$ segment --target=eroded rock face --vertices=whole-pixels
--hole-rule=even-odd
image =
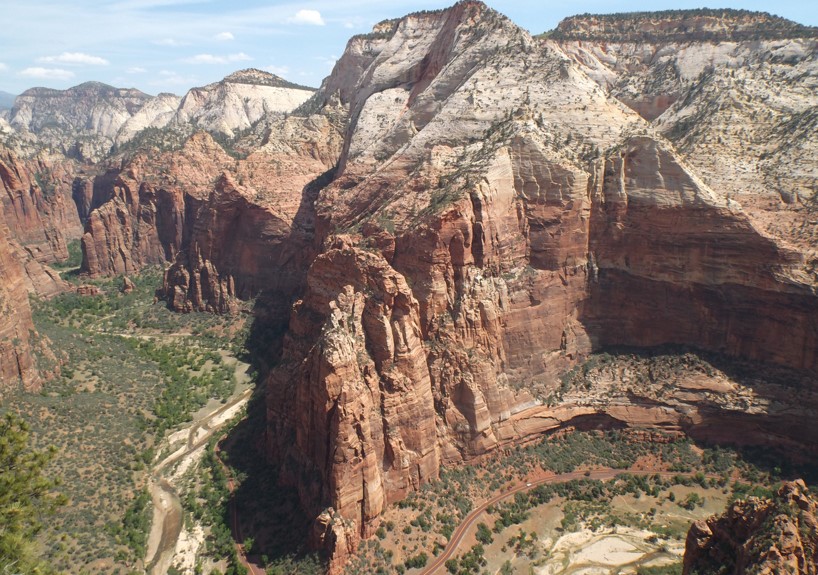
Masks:
[[[742,575],[746,573],[774,574],[781,573],[812,574],[818,572],[818,505],[802,480],[785,482],[772,499],[761,499],[754,497],[732,504],[723,515],[695,522],[688,533],[684,558],[684,574],[721,572]]]
[[[783,94],[770,120],[757,125],[784,127],[786,110],[812,118],[814,53],[804,38],[784,38],[752,48],[738,40],[729,49],[695,41],[678,53],[628,41],[606,48],[572,39],[539,41],[479,2],[464,1],[449,9],[380,23],[371,34],[352,38],[332,74],[296,117],[263,117],[228,153],[208,135],[196,134],[177,152],[146,152],[73,191],[81,213],[87,213],[83,270],[93,276],[132,273],[151,263],[169,263],[161,294],[175,310],[229,311],[237,299],[266,292],[277,304],[275,327],[287,328],[280,364],[266,380],[269,451],[316,521],[315,539],[331,548],[338,566],[360,538],[374,532],[382,508],[436,477],[441,465],[461,462],[538,434],[567,427],[624,426],[667,429],[718,440],[745,439],[797,448],[816,444],[808,422],[815,400],[743,379],[679,377],[670,391],[635,385],[625,373],[599,375],[593,384],[611,394],[562,391],[562,377],[596,350],[612,346],[681,345],[815,373],[818,330],[813,248],[804,235],[776,233],[756,208],[772,196],[760,183],[736,202],[739,185],[717,169],[725,160],[726,103],[701,73],[711,61],[720,82],[746,65],[755,82],[769,71]],[[777,147],[773,158],[797,158],[799,199],[815,168],[814,141],[805,130],[793,148]],[[229,87],[214,85],[185,99],[190,122],[210,126],[207,101],[233,102]],[[762,165],[762,148],[754,145],[730,168]],[[683,131],[686,114],[701,113],[704,131]],[[264,111],[254,107],[236,115],[228,133]],[[793,51],[792,74],[785,71],[781,49]]]
[[[779,422],[766,398],[743,414],[740,401],[713,408],[711,385],[680,380],[681,391],[659,400],[649,391],[623,392],[613,400],[560,393],[560,377],[595,350],[611,345],[690,345],[731,356],[815,371],[817,302],[812,278],[804,272],[809,254],[764,232],[742,206],[698,176],[694,167],[643,117],[601,91],[586,69],[555,42],[541,46],[520,29],[478,2],[461,2],[451,9],[384,23],[372,36],[355,38],[314,102],[329,101],[328,88],[351,110],[336,178],[316,197],[317,233],[323,248],[308,271],[306,292],[293,308],[281,364],[267,380],[270,453],[283,467],[283,479],[299,486],[304,507],[316,516],[329,507],[366,536],[377,526],[378,509],[434,475],[438,465],[462,461],[533,435],[569,426],[625,426],[679,430],[715,438],[718,417],[728,417],[737,429],[751,429],[761,418]],[[807,416],[780,433],[781,442],[799,445]],[[761,432],[745,436],[762,442],[770,427]],[[411,422],[395,414],[412,413]]]
[[[39,388],[41,380],[34,363],[34,343],[32,339],[34,328],[28,298],[28,291],[25,280],[25,271],[18,257],[4,221],[0,220],[0,391],[13,386],[21,386],[27,390],[33,391]]]
[[[270,421],[276,437],[290,437],[293,444],[276,446],[280,454],[298,459],[289,471],[303,473],[297,484],[303,499],[319,509],[322,501],[333,501],[338,513],[364,527],[364,535],[371,534],[369,528],[386,505],[438,475],[440,458],[437,447],[432,389],[421,337],[419,307],[403,277],[391,268],[381,256],[341,245],[319,256],[312,265],[305,297],[297,303],[283,355],[288,358],[305,356],[303,362],[277,370],[271,382]]]
[[[35,134],[38,141],[54,147],[67,156],[83,160],[98,161],[107,154],[118,132],[125,122],[153,97],[134,89],[120,89],[97,82],[88,82],[65,90],[56,90],[44,88],[32,88],[17,97],[9,119],[10,125],[18,131]]]
[[[82,242],[84,254],[82,271],[92,276],[134,273],[146,265],[171,263],[160,292],[171,308],[180,311],[226,311],[235,308],[235,298],[250,299],[265,290],[279,310],[275,313],[286,321],[292,296],[303,288],[305,272],[313,256],[314,201],[321,175],[332,168],[340,152],[341,136],[335,124],[326,117],[274,118],[254,150],[244,159],[235,160],[207,134],[199,133],[190,138],[181,150],[161,154],[139,153],[123,169],[112,170],[96,179],[89,203],[87,189],[80,187],[76,193],[91,208]]]
[[[605,90],[641,114],[678,147],[678,151],[704,181],[721,196],[739,202],[756,227],[765,234],[809,254],[806,273],[812,274],[816,233],[812,204],[818,178],[818,168],[814,159],[818,151],[815,137],[818,71],[815,47],[818,31],[767,14],[716,10],[703,13],[637,15],[625,19],[602,16],[579,16],[565,20],[546,43],[557,45]]]

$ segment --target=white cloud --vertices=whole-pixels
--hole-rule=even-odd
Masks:
[[[130,67],[125,71],[129,74],[138,74],[145,73],[147,70],[144,68],[137,66],[133,67]]]
[[[321,26],[326,25],[319,11],[310,9],[301,9],[294,16],[288,19],[289,23]]]
[[[281,76],[287,75],[289,72],[289,68],[286,66],[279,66],[271,65],[262,69],[276,75]]]
[[[64,52],[57,56],[50,56],[38,58],[38,62],[49,63],[59,63],[77,65],[107,65],[110,63],[105,59],[100,57],[78,52]]]
[[[21,71],[20,75],[33,78],[59,80],[67,80],[73,77],[74,73],[70,71],[56,68],[30,67]]]
[[[355,24],[351,22],[345,22],[343,26],[347,29],[353,29],[355,26]]]
[[[246,61],[252,60],[253,58],[242,52],[240,53],[224,55],[224,56],[208,54],[199,54],[190,58],[185,59],[184,61],[191,64],[224,64],[233,62]]]
[[[230,41],[234,40],[234,36],[232,33],[228,32],[222,32],[215,35],[214,38],[219,41]]]
[[[5,63],[1,62],[0,63],[0,71],[4,71],[8,69],[8,67]]]

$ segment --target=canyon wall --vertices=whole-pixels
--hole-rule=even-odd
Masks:
[[[746,381],[679,383],[677,391],[663,397],[635,385],[607,397],[565,393],[562,377],[594,351],[611,346],[681,345],[798,370],[816,370],[817,301],[809,252],[767,232],[741,204],[697,175],[695,165],[644,118],[605,93],[574,56],[556,42],[538,43],[504,18],[477,2],[461,2],[448,11],[418,14],[381,24],[372,36],[353,39],[315,101],[329,101],[328,88],[351,109],[336,177],[316,198],[317,231],[322,247],[307,275],[307,289],[294,306],[280,364],[267,380],[270,453],[282,468],[282,479],[298,486],[306,509],[316,516],[341,518],[323,540],[346,543],[374,531],[380,509],[434,476],[439,466],[470,459],[509,443],[566,426],[614,425],[658,427],[721,440],[768,441],[772,421],[783,423],[764,402],[780,395],[794,406],[800,400],[778,387],[775,392]],[[814,440],[804,412],[778,431],[780,442],[803,446]],[[714,406],[711,397],[724,383],[736,391],[733,401]],[[738,399],[747,390],[762,397],[750,409]],[[735,433],[725,434],[717,419],[728,418]]]
[[[36,391],[42,383],[34,362],[34,328],[28,298],[28,291],[25,278],[25,270],[19,259],[18,247],[13,242],[5,222],[0,218],[0,391],[15,386],[20,386],[29,391]]]
[[[140,151],[123,168],[111,170],[95,179],[83,241],[83,272],[93,277],[134,273],[147,265],[169,264],[160,293],[173,310],[224,312],[236,308],[236,298],[249,299],[265,291],[286,321],[290,299],[304,284],[304,275],[313,255],[313,242],[315,181],[335,165],[342,139],[332,121],[325,117],[275,118],[272,125],[260,127],[259,141],[251,153],[239,160],[230,155],[206,133],[195,133],[179,150],[160,153]]]
[[[686,375],[665,388],[621,370],[599,373],[592,388],[571,389],[569,375],[594,352],[614,346],[689,346],[726,358],[781,366],[806,382],[818,367],[818,306],[814,225],[815,139],[801,126],[786,133],[796,119],[812,120],[817,72],[811,37],[776,20],[780,35],[755,44],[736,37],[708,39],[728,16],[702,20],[689,38],[678,21],[652,30],[648,47],[627,33],[608,46],[596,21],[570,24],[595,36],[536,39],[480,2],[464,1],[447,10],[419,13],[378,24],[371,34],[353,37],[322,88],[288,117],[265,114],[261,104],[221,119],[206,112],[214,101],[232,103],[238,88],[214,84],[185,98],[188,121],[217,131],[223,119],[239,136],[223,147],[207,134],[179,133],[180,142],[146,140],[144,148],[122,155],[91,183],[77,179],[72,193],[85,223],[82,272],[94,277],[133,273],[147,265],[168,264],[160,294],[175,311],[231,311],[238,300],[265,296],[276,310],[266,320],[282,331],[280,361],[266,380],[268,450],[284,481],[298,487],[304,508],[316,519],[315,539],[335,547],[334,564],[375,528],[384,507],[438,476],[439,469],[565,427],[626,426],[659,428],[707,439],[767,443],[814,450],[812,389],[736,376],[730,369],[705,378]],[[765,83],[775,96],[755,118],[748,104]],[[743,13],[734,25],[751,31],[759,22]],[[780,177],[788,160],[795,167],[791,181]],[[166,101],[154,109],[166,120],[172,106]],[[152,118],[134,116],[137,129]]]

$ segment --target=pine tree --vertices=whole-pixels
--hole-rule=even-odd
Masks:
[[[66,502],[65,497],[53,492],[58,482],[44,475],[44,469],[55,453],[54,448],[44,451],[31,450],[28,445],[29,427],[20,417],[9,413],[0,419],[0,572],[42,574],[49,573],[50,569],[37,559],[35,537],[42,527],[42,520]]]

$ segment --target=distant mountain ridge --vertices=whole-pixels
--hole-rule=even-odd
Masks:
[[[47,146],[69,157],[96,162],[105,157],[146,129],[161,130],[168,128],[186,137],[193,130],[199,129],[232,137],[236,131],[248,128],[266,114],[289,112],[313,95],[314,89],[289,82],[273,74],[257,69],[245,69],[233,73],[220,81],[191,89],[182,97],[166,93],[152,96],[133,88],[118,88],[99,82],[88,82],[63,90],[40,87],[28,89],[17,97],[7,116],[8,124],[17,131],[18,140],[26,140],[24,146],[32,149]]]
[[[290,82],[274,74],[261,70],[253,68],[249,68],[237,71],[225,77],[222,81],[226,82],[264,86],[314,91],[315,88]]]
[[[607,14],[582,14],[563,19],[555,29],[542,35],[555,40],[573,40],[623,42],[658,41],[672,42],[693,41],[729,41],[770,40],[800,38],[818,38],[818,28],[803,25],[787,19],[767,13],[746,10],[701,8],[689,10],[673,10],[650,12],[634,12]]]
[[[4,91],[0,91],[0,110],[10,110],[13,106],[16,95]]]

